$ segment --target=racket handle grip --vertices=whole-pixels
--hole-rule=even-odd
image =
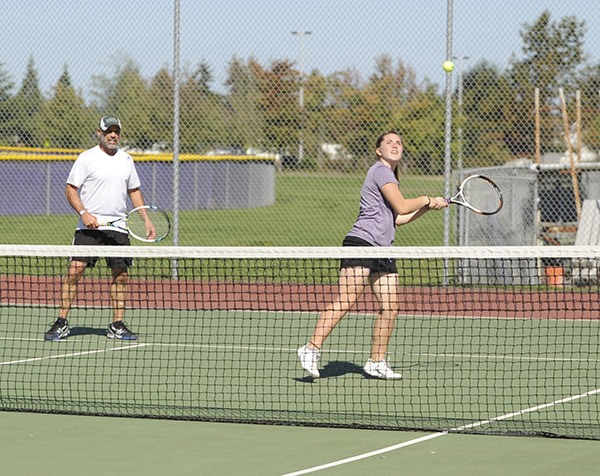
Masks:
[[[449,198],[444,198],[444,201],[448,204],[452,203],[451,202],[451,199]]]

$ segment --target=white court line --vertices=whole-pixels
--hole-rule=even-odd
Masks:
[[[401,360],[405,357],[459,358],[464,359],[493,360],[544,362],[580,362],[599,363],[600,359],[584,358],[544,357],[491,354],[471,354],[449,353],[433,353],[429,352],[421,353],[408,353],[391,353],[397,357],[398,364],[401,368]],[[206,349],[227,350],[240,350],[291,353],[295,354],[297,348],[252,345],[208,344],[180,343],[168,343],[152,342],[129,347],[152,346],[202,348]],[[347,355],[360,355],[365,353],[364,350],[335,349],[322,350],[323,355]],[[0,341],[43,341],[39,338],[0,337]]]
[[[396,354],[399,358],[408,356],[419,357],[454,358],[489,360],[495,360],[543,362],[584,362],[599,363],[600,359],[573,358],[553,357],[533,357],[508,355],[476,354],[438,353],[404,353]],[[210,344],[176,343],[164,343],[156,342],[149,345],[171,347],[183,347],[216,349],[217,350],[241,350],[295,353],[297,348],[276,347],[270,346],[248,345]],[[323,355],[332,354],[347,354],[351,355],[356,354],[365,354],[364,350],[329,349],[322,351]]]
[[[296,476],[307,474],[357,461],[417,444],[446,435],[450,432],[457,432],[485,425],[492,422],[506,420],[553,406],[600,394],[600,389],[596,389],[578,395],[566,397],[555,401],[520,410],[477,422],[450,429],[450,430],[429,435],[341,460],[283,475],[284,476]],[[0,365],[7,365],[86,355],[115,351],[133,349],[148,346],[163,346],[200,347],[220,349],[226,348],[233,349],[289,351],[290,349],[282,348],[255,346],[240,346],[196,344],[179,344],[142,343],[123,347],[117,347],[109,349],[80,352],[6,362],[0,362]],[[406,355],[446,356],[472,358],[507,358],[503,356],[486,356],[466,354],[401,354]],[[544,361],[553,360],[574,360],[572,359],[560,359],[544,358],[542,359],[531,359]],[[330,353],[358,353],[355,351],[330,351]]]
[[[462,431],[484,425],[492,422],[505,420],[560,404],[569,402],[595,395],[600,394],[600,388],[577,395],[567,397],[557,400],[503,415],[484,420],[448,430],[448,431],[436,433],[377,450],[344,459],[302,470],[291,473],[287,473],[282,476],[297,476],[311,473],[337,466],[357,461],[405,447],[424,442],[438,437],[445,436],[452,432]]]
[[[431,353],[405,353],[401,354],[395,354],[402,356],[412,356],[419,357],[428,356],[432,357],[473,359],[488,360],[497,360],[543,362],[591,362],[595,363],[600,362],[600,359],[584,358],[543,357],[519,356],[511,355],[489,354],[481,354]]]
[[[38,337],[24,338],[26,337],[0,337],[0,340],[5,341],[40,341],[43,340]]]
[[[506,420],[514,417],[544,409],[557,405],[573,401],[590,396],[600,394],[600,389],[596,389],[581,394],[567,397],[551,402],[532,407],[489,419],[455,428],[451,431],[461,431],[490,423],[496,421]]]
[[[435,438],[446,435],[448,432],[442,432],[440,433],[436,433],[388,447],[377,450],[352,457],[318,466],[283,475],[284,476],[296,476],[310,473],[349,463],[381,454],[405,447],[420,443]]]
[[[138,344],[121,347],[116,347],[108,349],[79,352],[78,352],[40,357],[18,360],[12,361],[0,362],[0,366],[34,362],[48,360],[58,359],[62,358],[75,357],[85,355],[95,354],[115,351],[128,350],[140,347],[149,346],[154,345],[149,343],[141,343],[143,344]]]
[[[599,363],[600,359],[580,358],[546,357],[537,357],[506,355],[492,354],[426,353],[394,353],[399,359],[399,364],[401,368],[401,358],[409,356],[414,357],[458,358],[467,359],[492,360],[522,361],[541,362],[584,362]],[[151,344],[157,346],[204,348],[220,350],[241,350],[258,351],[281,352],[290,352],[295,354],[297,348],[249,345],[209,344],[177,343],[161,343],[158,342]],[[364,350],[330,349],[322,351],[323,355],[343,354],[358,355],[365,354]]]

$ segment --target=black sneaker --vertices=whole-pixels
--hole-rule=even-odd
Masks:
[[[122,340],[137,340],[137,335],[132,332],[128,329],[123,321],[115,321],[108,326],[107,337],[112,339],[114,338]]]
[[[56,320],[56,321],[44,335],[44,339],[47,340],[57,341],[62,339],[66,337],[70,334],[70,329],[68,325],[68,320],[60,318]]]

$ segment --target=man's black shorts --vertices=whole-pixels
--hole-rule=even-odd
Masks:
[[[391,258],[342,258],[340,264],[340,268],[361,267],[368,268],[374,273],[391,273],[398,274],[397,267],[395,260]],[[352,236],[346,236],[343,241],[342,246],[369,247],[373,247],[374,245],[360,238]]]
[[[110,230],[89,230],[76,230],[74,237],[73,244],[89,246],[97,245],[120,246],[130,246],[130,240],[128,234]],[[109,257],[105,259],[109,268],[129,268],[133,263],[133,258],[117,257],[113,258]],[[72,257],[71,260],[83,261],[86,262],[89,268],[93,268],[98,261],[98,257]]]

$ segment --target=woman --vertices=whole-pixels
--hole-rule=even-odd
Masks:
[[[298,350],[298,356],[304,370],[313,378],[319,378],[318,363],[320,359],[320,351],[324,342],[334,328],[356,303],[368,284],[371,288],[378,301],[380,309],[374,324],[371,345],[371,355],[364,367],[365,374],[380,379],[401,379],[401,374],[393,371],[386,357],[387,348],[399,310],[399,280],[396,264],[393,259],[341,259],[339,283],[339,295],[321,314],[310,341]],[[400,135],[394,131],[390,131],[377,138],[375,152],[379,160],[368,170],[361,192],[359,215],[354,225],[343,241],[343,246],[392,246],[396,227],[412,222],[431,209],[439,210],[448,206],[443,197],[422,196],[410,199],[404,198],[399,188],[398,166],[403,154],[403,144]]]

